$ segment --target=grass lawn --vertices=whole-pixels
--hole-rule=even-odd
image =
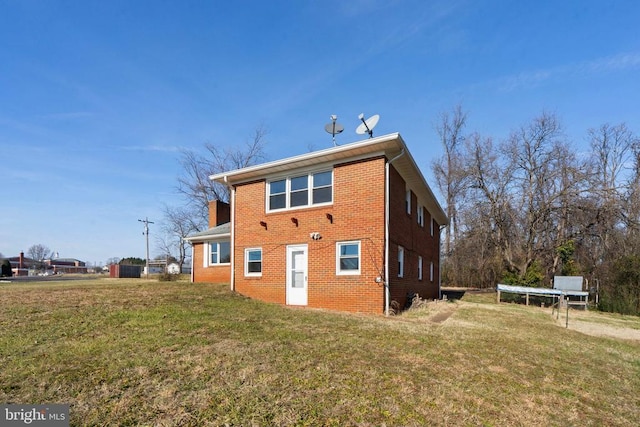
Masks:
[[[589,426],[640,426],[640,341],[589,336],[558,326],[548,310],[512,304],[497,304],[494,296],[465,296],[460,302],[441,302],[392,318],[289,308],[247,299],[229,292],[227,285],[118,279],[0,285],[0,403],[70,403],[72,425],[299,425],[418,426],[429,425],[472,426]],[[625,322],[638,327],[640,318],[625,318]]]

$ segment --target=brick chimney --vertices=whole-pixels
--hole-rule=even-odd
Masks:
[[[24,269],[24,253],[21,251],[19,255],[19,263],[18,268],[22,269],[23,267]]]
[[[212,228],[230,221],[230,204],[217,200],[213,200],[209,202],[209,228]]]

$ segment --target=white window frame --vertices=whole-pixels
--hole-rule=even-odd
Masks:
[[[341,241],[336,243],[336,275],[360,275],[362,266],[361,247],[361,241]],[[341,247],[345,245],[357,245],[358,253],[357,252],[358,264],[358,270],[342,270],[340,262],[341,260]]]
[[[406,189],[405,200],[406,211],[410,216],[411,212],[411,191],[410,189]]]
[[[219,258],[220,243],[229,243],[231,242],[223,239],[221,240],[216,240],[208,241],[204,242],[203,247],[204,252],[203,253],[203,267],[221,266],[225,266],[230,265],[230,262],[222,263],[221,262],[215,263],[211,262],[211,257],[213,252],[213,248],[214,244],[217,247],[218,257]],[[231,251],[231,244],[230,249]]]
[[[404,275],[405,253],[405,251],[404,247],[400,246],[398,246],[398,277],[403,279]]]
[[[434,222],[433,218],[429,212],[430,226],[430,236],[433,237],[434,233]]]
[[[305,172],[303,171],[285,176],[275,177],[267,181],[266,188],[266,201],[265,212],[277,212],[315,207],[332,205],[334,198],[334,175],[332,167],[331,169],[324,169]],[[292,188],[291,183],[292,179],[300,178],[304,176],[307,176],[307,203],[295,206],[291,206],[291,202]],[[271,189],[271,182],[285,181],[285,206],[282,208],[271,209],[270,205]],[[313,203],[313,194],[315,189],[327,188],[331,187],[331,200],[327,202]],[[329,185],[314,187],[313,177],[315,175],[328,172],[331,176],[331,184]],[[300,190],[292,190],[295,192]]]
[[[263,255],[262,248],[258,247],[254,247],[252,248],[246,248],[244,252],[244,275],[247,277],[261,277],[264,263],[263,259]],[[260,272],[249,272],[249,252],[255,252],[260,251]]]
[[[433,282],[434,280],[434,264],[432,260],[430,263],[430,281]]]
[[[418,203],[417,210],[417,223],[422,227],[424,227],[424,209],[423,205],[419,204]]]
[[[424,257],[420,256],[418,258],[418,280],[421,281],[423,280],[423,258]]]

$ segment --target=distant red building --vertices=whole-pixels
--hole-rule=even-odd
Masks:
[[[65,273],[86,273],[87,271],[86,263],[77,259],[67,258],[56,258],[44,260],[42,264],[38,261],[25,257],[23,252],[20,252],[19,256],[7,258],[11,265],[12,271],[14,276],[25,276],[29,275],[29,271],[34,271],[43,268],[47,272],[52,274]]]

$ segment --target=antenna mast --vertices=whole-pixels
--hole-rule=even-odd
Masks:
[[[330,118],[333,122],[326,125],[325,126],[325,130],[332,135],[333,143],[334,147],[335,146],[337,145],[335,136],[340,133],[343,132],[344,128],[342,125],[336,122],[337,118],[337,115],[331,115]]]

